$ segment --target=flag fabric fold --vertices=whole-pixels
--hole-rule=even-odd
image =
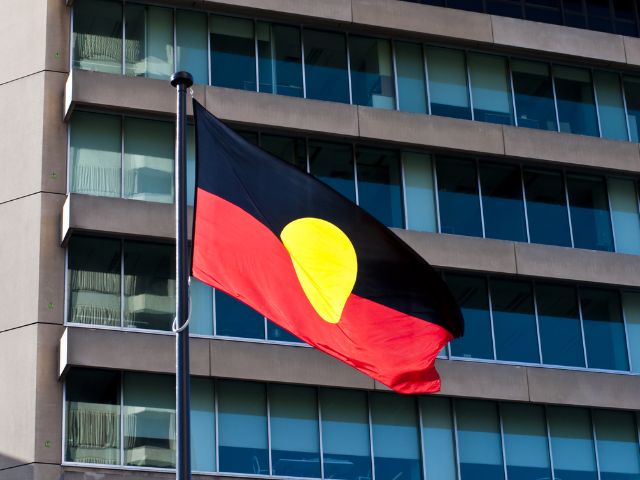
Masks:
[[[193,231],[192,276],[245,303],[305,342],[357,369],[400,393],[427,393],[440,391],[440,380],[434,366],[435,358],[448,341],[463,334],[462,315],[451,294],[439,275],[422,258],[375,218],[314,177],[246,142],[194,100],[196,127],[196,199]]]

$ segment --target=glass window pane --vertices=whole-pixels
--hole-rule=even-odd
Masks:
[[[259,64],[259,91],[283,95],[303,97],[302,75],[300,29],[296,27],[285,26],[262,22],[258,22],[256,28],[256,34],[258,42]]]
[[[210,27],[211,69],[211,79],[212,85],[238,89],[256,91],[256,66],[254,36],[254,26],[252,20],[212,15]]]
[[[308,141],[309,154],[310,172],[319,179],[353,202],[355,202],[355,186],[353,156],[353,150],[351,145],[314,141]]]
[[[408,229],[420,231],[433,232],[437,231],[435,196],[434,188],[432,160],[430,155],[407,152],[402,152],[402,159],[405,173],[404,177],[405,183],[405,194],[406,198]]]
[[[426,468],[426,477],[430,480],[455,480],[457,477],[455,445],[454,441],[453,420],[450,401],[448,398],[429,396],[422,396],[418,399],[421,403],[422,421],[422,436],[424,444],[424,453]]]
[[[447,233],[482,237],[482,230],[476,166],[474,162],[465,160],[443,157],[437,157],[436,168],[441,229],[441,233]]]
[[[579,408],[555,407],[546,407],[551,439],[552,456],[554,464],[554,477],[564,480],[596,480],[597,478],[592,427],[588,410]]]
[[[192,378],[190,387],[191,391],[191,408],[190,412],[191,420],[190,426],[191,430],[191,462],[193,471],[200,472],[211,472],[215,471],[215,438],[214,383],[212,379],[204,378]]]
[[[526,203],[530,238],[530,242],[552,245],[571,246],[571,242],[564,182],[562,174],[558,172],[533,169],[523,169]]]
[[[560,127],[560,131],[571,133],[595,136],[599,136],[591,76],[588,70],[561,66],[554,66],[553,70],[555,82]]]
[[[576,287],[553,284],[536,283],[536,297],[542,356],[542,363],[550,365],[561,365],[581,367],[585,366],[583,345],[577,297]]]
[[[187,206],[194,206],[195,190],[195,127],[191,125],[188,125],[187,130],[187,144],[186,173],[186,186]]]
[[[173,50],[174,46],[173,31],[173,13],[171,9],[152,6],[146,6],[127,3],[125,7],[125,74],[132,76],[141,76],[149,78],[168,79],[174,73]]]
[[[327,32],[309,29],[303,30],[305,53],[305,70],[306,98],[349,103],[349,83],[347,67],[347,57],[346,38],[343,33]]]
[[[94,370],[72,369],[66,377],[65,385],[66,391],[66,418],[65,461],[72,462],[116,465],[120,464],[120,372]]]
[[[400,228],[404,226],[402,201],[400,163],[399,155],[397,151],[368,148],[361,147],[356,149],[359,205],[370,213],[386,226]]]
[[[606,186],[603,177],[583,175],[567,174],[567,185],[570,205],[572,228],[575,247],[599,250],[614,251]]]
[[[475,120],[508,125],[513,124],[512,103],[506,58],[482,54],[469,54],[468,59]]]
[[[500,360],[536,363],[540,362],[538,346],[536,321],[533,302],[531,284],[525,281],[507,280],[492,280],[490,285],[491,291],[492,309],[496,351],[496,358]]]
[[[122,2],[109,0],[80,0],[73,3],[73,68],[119,74],[122,74]]]
[[[640,217],[638,209],[638,197],[635,182],[630,180],[615,178],[608,178],[607,183],[611,208],[612,221],[614,229],[616,242],[616,251],[621,253],[640,254]]]
[[[458,435],[460,470],[461,480],[503,480],[504,472],[499,422],[495,403],[471,400],[456,400],[455,403]]]
[[[512,62],[512,73],[518,125],[524,127],[557,131],[556,117],[553,96],[553,90],[548,64],[516,60]]]
[[[173,246],[157,244],[127,241],[124,246],[124,326],[137,328],[170,331],[175,314],[175,250]]]
[[[631,371],[638,373],[640,372],[640,293],[636,292],[622,292],[622,301],[628,337],[628,345],[630,350],[631,364]]]
[[[285,342],[304,343],[304,342],[276,324],[271,321],[272,320],[267,319],[267,339],[275,341]]]
[[[446,274],[445,280],[462,311],[465,322],[465,335],[451,342],[451,355],[468,358],[485,358],[490,359],[494,358],[490,316],[489,311],[487,286],[484,278],[462,275]]]
[[[124,419],[124,465],[168,468],[175,468],[175,430],[176,426],[175,409],[175,381],[172,376],[125,372],[123,385],[124,405],[123,409]]]
[[[213,288],[191,276],[190,293],[191,297],[190,310],[190,321],[189,328],[191,334],[206,335],[213,335]]]
[[[376,480],[392,480],[401,478],[408,480],[419,480],[421,476],[421,465],[419,447],[418,421],[414,397],[377,393],[373,393],[371,397],[372,432]]]
[[[70,125],[70,174],[70,192],[102,196],[119,197],[121,192],[121,116],[106,115],[79,111],[74,113]]]
[[[269,389],[270,420],[271,434],[271,450],[273,470],[272,474],[289,477],[305,477],[320,478],[318,411],[316,392],[315,388],[284,385],[271,385]]]
[[[275,156],[290,163],[306,173],[307,169],[306,147],[304,138],[289,137],[261,134],[260,147]]]
[[[624,77],[624,90],[626,99],[628,118],[629,127],[631,139],[634,142],[640,142],[640,78],[632,77]]]
[[[320,402],[321,406],[324,476],[328,479],[353,480],[363,480],[371,478],[371,468],[369,426],[367,402],[367,397],[365,392],[354,390],[320,389]]]
[[[73,236],[70,241],[68,255],[69,309],[67,321],[73,323],[79,323],[97,325],[120,326],[121,322],[120,301],[120,280],[121,244],[120,240],[104,239],[77,236]]]
[[[547,437],[545,413],[542,406],[534,405],[508,403],[501,405],[500,409],[503,422],[505,452],[507,467],[507,475],[510,480],[526,480],[551,479],[551,472],[548,441]]]
[[[589,288],[581,288],[580,293],[588,367],[615,370],[629,370],[624,328],[619,295],[619,291]]]
[[[434,47],[427,47],[427,54],[431,114],[466,119],[471,119],[471,112],[469,102],[469,94],[467,84],[467,77],[464,52],[456,50]]]
[[[227,336],[245,338],[252,338],[265,339],[265,334],[264,317],[248,306],[223,292],[215,290],[215,323],[216,327],[215,331],[217,336]]]
[[[419,113],[427,113],[427,104],[423,54],[421,45],[404,42],[396,42],[395,44],[399,105],[399,109],[403,111]]]
[[[265,385],[258,383],[231,381],[222,381],[217,384],[218,398],[219,471],[223,472],[230,472],[269,475],[269,471]]]
[[[490,238],[519,241],[527,241],[521,173],[520,167],[501,164],[480,163],[480,176],[482,196],[482,202],[485,226],[485,237]]]
[[[388,40],[357,36],[349,36],[350,45],[352,94],[353,104],[389,109],[395,109],[395,99],[390,42]]]
[[[124,166],[125,170],[124,187],[124,197],[139,200],[167,203],[173,203],[174,147],[175,128],[172,123],[167,122],[133,118],[124,118]]]
[[[619,75],[615,73],[600,71],[595,71],[593,75],[596,89],[598,107],[600,118],[601,133],[603,137],[618,140],[627,140],[628,138],[626,119]]]
[[[176,43],[177,71],[187,71],[192,74],[195,83],[200,84],[208,84],[208,63],[207,59],[208,41],[208,36],[207,14],[198,12],[181,10],[176,10]]]
[[[596,433],[596,438],[600,475],[600,480],[635,480],[640,479],[640,462],[638,448],[638,441],[636,421],[632,412],[605,410],[593,410],[593,417]]]

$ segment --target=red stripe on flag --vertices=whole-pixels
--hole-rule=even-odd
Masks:
[[[437,325],[392,309],[368,299],[351,294],[338,324],[329,324],[316,313],[300,285],[290,257],[280,240],[270,229],[238,206],[199,188],[197,192],[197,206],[194,235],[193,273],[196,278],[242,301],[309,344],[343,361],[400,393],[428,393],[440,391],[440,380],[433,363],[440,350],[453,337],[447,330]]]

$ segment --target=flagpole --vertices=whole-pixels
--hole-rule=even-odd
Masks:
[[[186,168],[186,91],[193,83],[193,77],[187,72],[181,71],[173,74],[170,81],[172,86],[177,88],[176,132],[175,153],[175,180],[174,187],[176,203],[175,213],[176,233],[176,314],[173,329],[176,334],[176,480],[191,480],[190,437],[190,385],[189,362],[188,293],[188,278],[189,274],[187,248]]]

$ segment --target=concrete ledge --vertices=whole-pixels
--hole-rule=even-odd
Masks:
[[[511,126],[504,126],[504,151],[507,156],[518,158],[539,160],[570,165],[610,169],[629,172],[640,172],[640,152],[636,143],[623,141],[616,141],[587,136],[554,132]]]
[[[574,28],[550,24],[491,15],[491,21],[494,45],[534,52],[543,52],[556,55],[561,55],[578,59],[590,59],[599,64],[608,63],[615,63],[622,64],[626,63],[625,48],[622,36],[583,29]]]
[[[633,287],[637,288],[640,283],[640,256],[545,245],[515,243],[515,251],[517,270],[519,275],[566,280]]]
[[[504,148],[502,127],[494,124],[422,114],[417,114],[358,106],[359,134],[361,139],[382,140],[400,144],[416,146],[427,146],[447,149],[460,152],[480,152],[493,155],[504,155]]]
[[[514,242],[444,234],[428,233],[397,229],[392,230],[432,265],[438,267],[476,271],[512,274],[517,273],[514,249]]]
[[[531,402],[551,404],[611,408],[633,410],[640,410],[640,377],[636,376],[615,374],[528,367],[527,372]]]

